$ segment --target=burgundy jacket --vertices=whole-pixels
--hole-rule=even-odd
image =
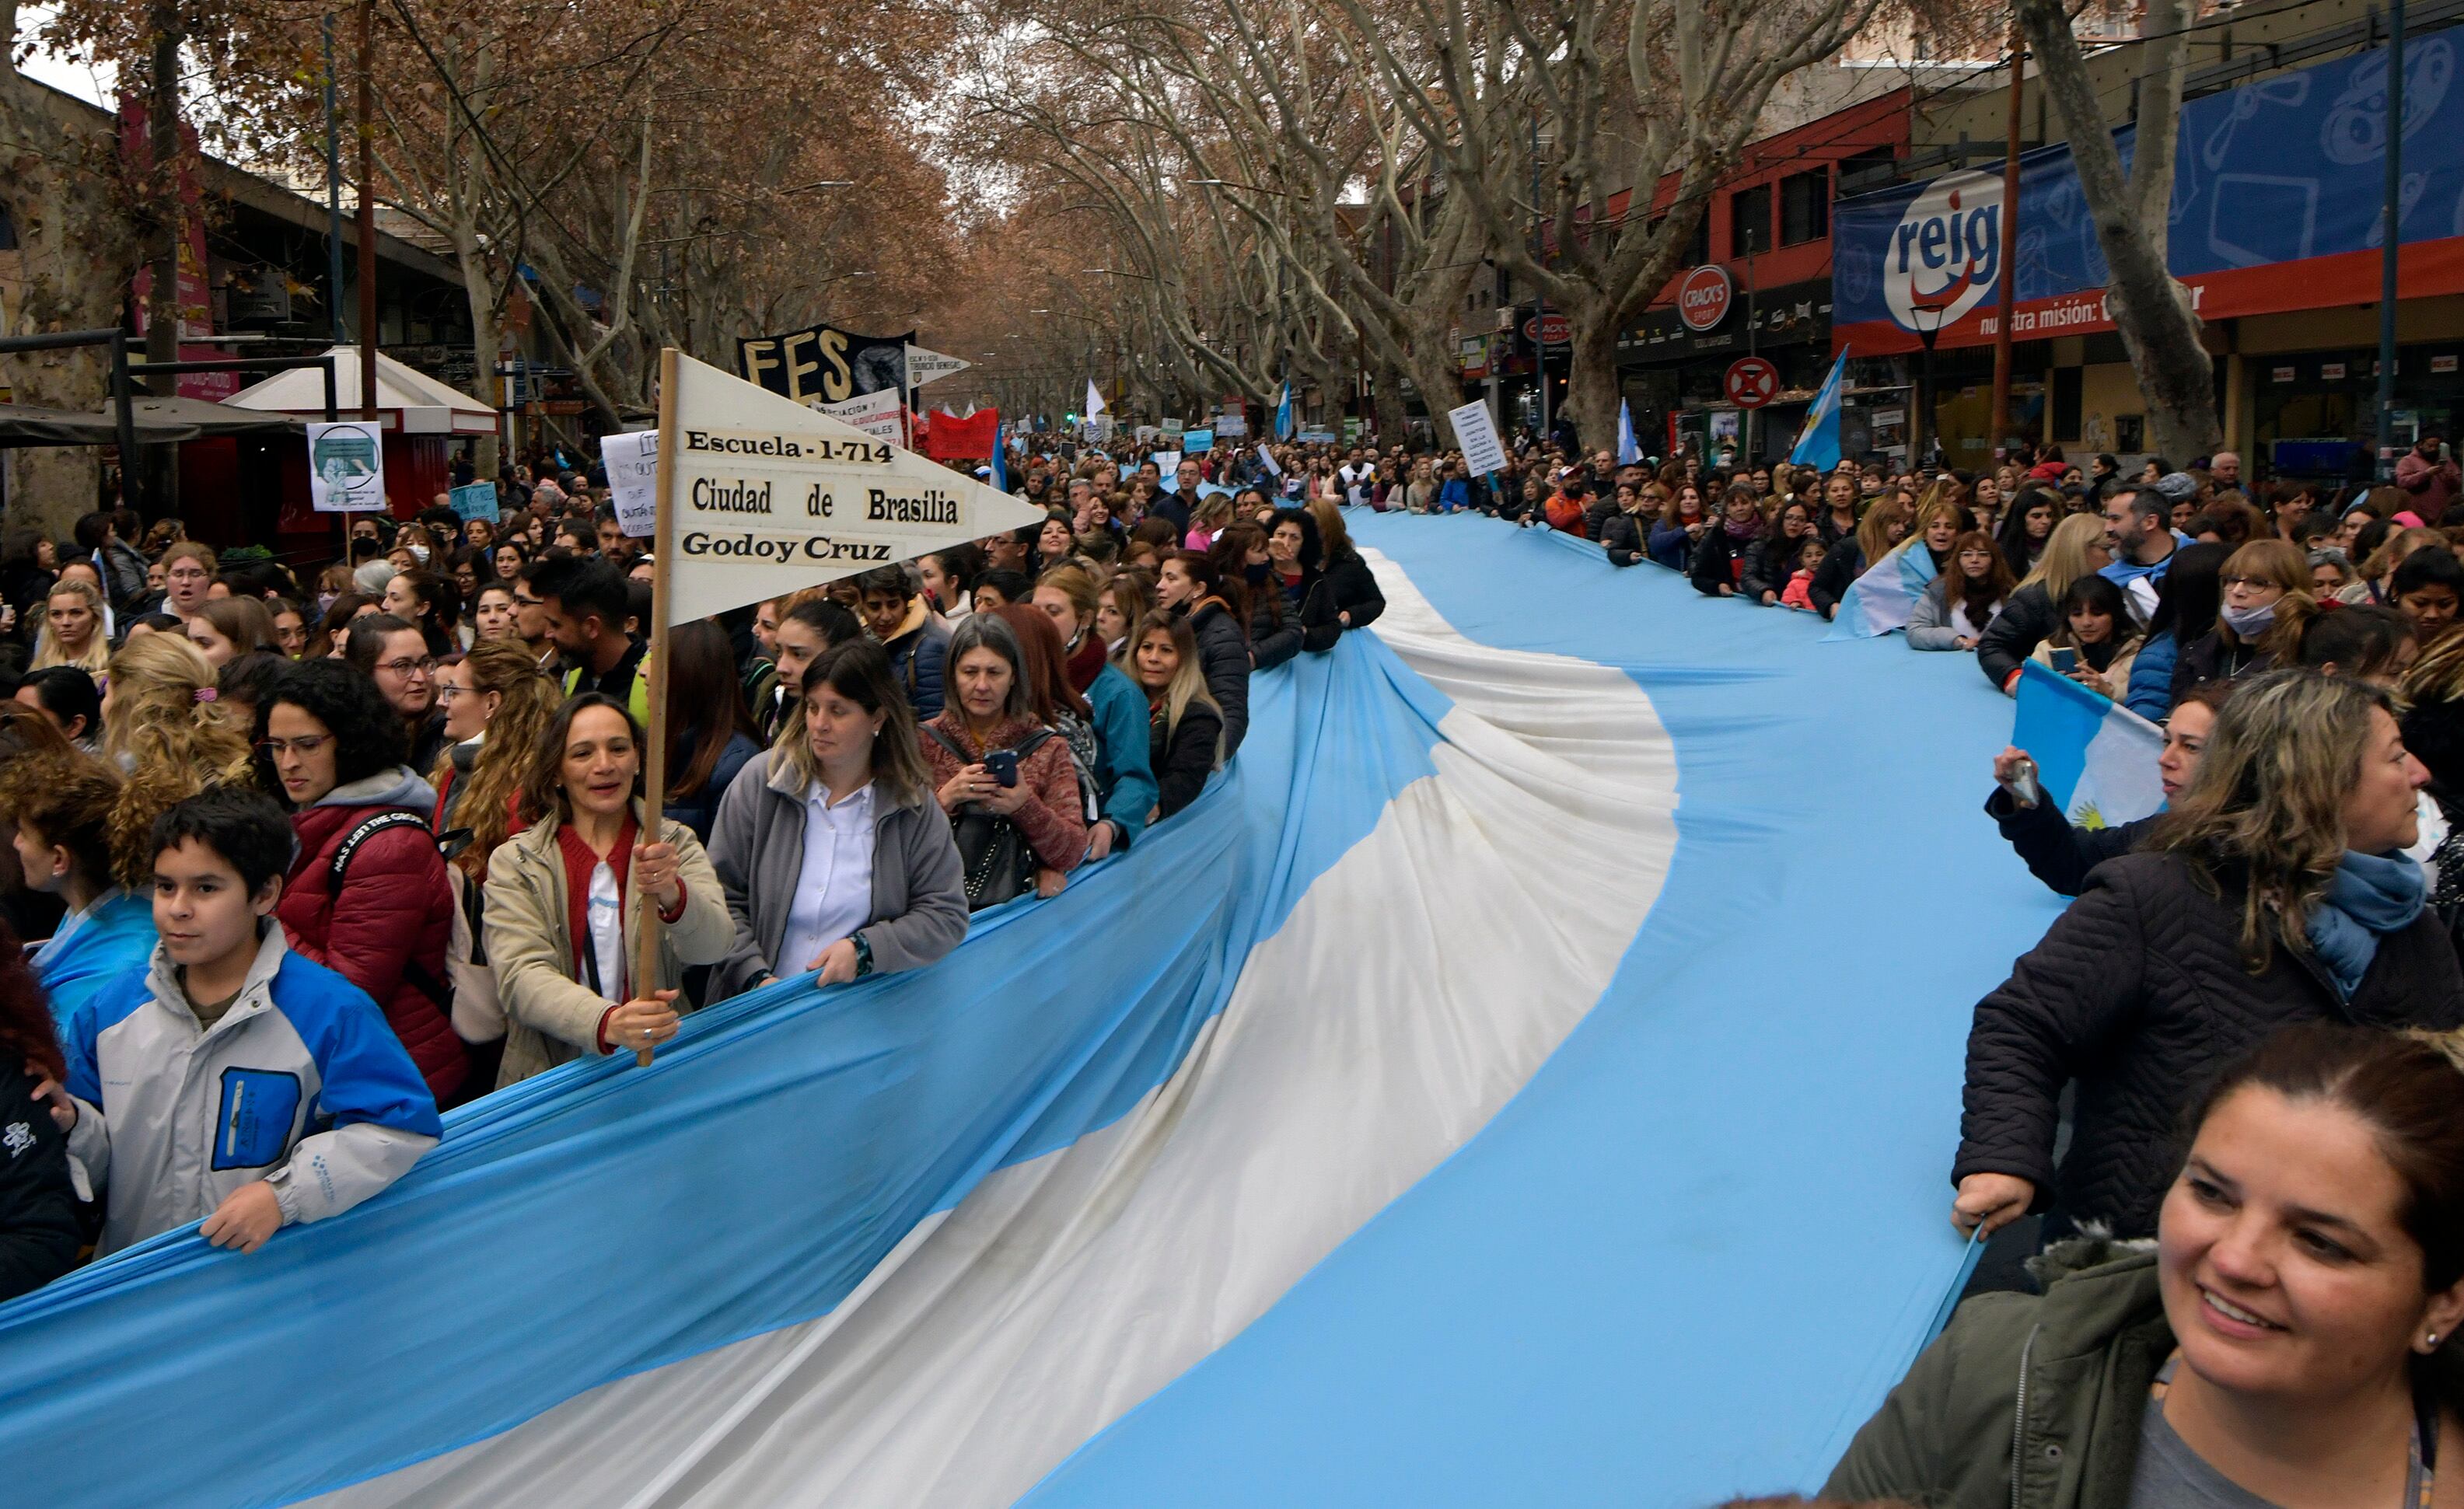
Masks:
[[[298,844],[276,911],[294,951],[341,973],[375,999],[440,1104],[460,1089],[469,1068],[467,1051],[451,1025],[446,956],[455,903],[429,821],[436,801],[432,790],[404,766],[337,788],[319,802],[291,815]],[[364,838],[351,859],[341,890],[332,883],[336,852],[363,820],[386,810],[408,810],[421,820],[382,829]]]

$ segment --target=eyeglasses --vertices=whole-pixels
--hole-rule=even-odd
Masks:
[[[425,675],[433,674],[439,662],[431,656],[418,659],[404,658],[377,664],[377,669],[390,672],[398,676],[407,677],[416,674]]]
[[[2218,576],[2219,587],[2228,590],[2237,586],[2258,589],[2277,588],[2279,584],[2270,580],[2247,576]]]
[[[296,753],[304,758],[312,757],[332,739],[332,735],[306,735],[291,739],[270,738],[258,741],[256,749],[270,760],[278,760],[287,753]]]

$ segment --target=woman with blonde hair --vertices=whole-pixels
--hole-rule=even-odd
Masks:
[[[1833,546],[1812,581],[1810,594],[1813,607],[1827,619],[1835,617],[1839,602],[1858,577],[1909,536],[1915,510],[1900,497],[1892,495],[1877,502],[1866,511],[1854,535]]]
[[[2099,514],[2081,514],[2063,518],[2054,529],[2035,565],[2010,594],[2002,613],[1988,625],[1977,645],[1978,664],[1990,681],[2006,692],[2014,691],[2021,666],[2062,622],[2057,607],[2077,579],[2098,573],[2110,561],[2105,522]]]
[[[44,619],[30,669],[38,670],[56,666],[70,666],[99,677],[110,661],[106,609],[99,591],[83,578],[63,576],[50,590],[46,598]]]
[[[1318,530],[1321,558],[1320,592],[1315,602],[1303,605],[1304,629],[1331,621],[1345,630],[1366,627],[1381,614],[1386,604],[1373,572],[1350,539],[1340,507],[1322,500],[1309,504],[1309,512]]]
[[[1207,689],[1195,639],[1185,619],[1167,611],[1148,614],[1134,626],[1120,666],[1145,694],[1149,711],[1150,758],[1159,794],[1150,823],[1176,814],[1201,792],[1210,774],[1222,762],[1222,714]]]
[[[2347,604],[2369,603],[2393,606],[2394,594],[2390,582],[2396,568],[2415,551],[2427,546],[2447,547],[2447,537],[2438,531],[2431,528],[2404,528],[2391,533],[2359,568],[2359,580],[2336,593],[2337,600]]]
[[[217,674],[202,653],[185,638],[160,632],[130,641],[113,657],[103,680],[104,739],[101,754],[129,778],[111,822],[115,853],[131,857],[143,849],[155,819],[171,806],[211,786],[251,784],[253,770],[249,737],[217,704]],[[122,881],[135,885],[144,876],[123,870]]]
[[[2201,682],[2262,671],[2283,659],[2286,646],[2297,646],[2317,607],[2307,558],[2299,547],[2270,536],[2242,545],[2227,558],[2217,579],[2223,597],[2217,623],[2206,634],[2182,649],[2171,685],[2175,696]]]
[[[2280,1024],[2321,1019],[2449,1030],[2464,1024],[2464,975],[2447,932],[2427,910],[2423,866],[2403,852],[2418,842],[2418,789],[2428,776],[2403,741],[2389,692],[2351,678],[2296,669],[2266,673],[2237,687],[2222,708],[2190,778],[2140,849],[2096,866],[2078,900],[1973,1013],[1953,1220],[1987,1232],[2049,1203],[2069,1223],[2103,1222],[2115,1237],[2146,1236],[2179,1157],[2173,1133],[2188,1101],[2226,1061]],[[2057,1164],[2054,1152],[2061,1095],[2068,1082],[2078,1085],[2070,1146]]]

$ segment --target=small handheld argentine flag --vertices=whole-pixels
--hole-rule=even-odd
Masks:
[[[2075,825],[2096,828],[2117,826],[2156,813],[2165,801],[2158,763],[2164,737],[2158,726],[2033,660],[2024,663],[2015,693],[2016,707],[2012,743],[2034,757],[2045,796]]]
[[[1815,467],[1828,471],[1841,461],[1840,423],[1844,368],[1849,353],[1844,346],[1808,410],[1806,420],[1790,456],[1791,464]]]
[[[1919,547],[1922,536],[1912,536],[1867,568],[1851,585],[1839,601],[1832,630],[1825,637],[1825,642],[1881,636],[1907,626],[1915,607],[1937,576],[1929,552]]]
[[[1274,438],[1278,440],[1290,440],[1294,433],[1294,418],[1290,383],[1287,379],[1283,385],[1274,422]]]
[[[1638,443],[1628,402],[1621,398],[1619,407],[1617,456],[1617,462],[1620,467],[1637,463],[1642,460],[1642,453]]]

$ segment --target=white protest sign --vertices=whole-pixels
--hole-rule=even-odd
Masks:
[[[1484,402],[1475,402],[1447,412],[1468,473],[1479,474],[1503,470],[1507,458],[1488,408]]]
[[[382,426],[376,421],[348,421],[333,423],[311,423],[306,426],[313,510],[319,512],[372,512],[386,509],[383,465]]]
[[[814,401],[812,407],[862,431],[875,439],[896,444],[904,438],[901,426],[902,396],[894,387],[856,396],[835,403]]]
[[[1260,444],[1255,450],[1261,466],[1269,473],[1278,476],[1282,475],[1283,470],[1265,444]]]
[[[918,387],[972,367],[972,361],[927,349],[911,343],[905,347],[909,385]]]
[[[656,517],[655,476],[659,435],[655,430],[605,435],[601,443],[602,459],[609,481],[610,500],[623,534],[629,537],[649,537],[655,533]]]
[[[1177,450],[1161,450],[1152,453],[1151,460],[1157,466],[1163,489],[1171,491],[1177,487],[1177,470],[1182,459],[1182,453]]]
[[[721,370],[676,353],[672,428],[665,436],[669,516],[664,520],[665,620],[671,625],[1042,520],[1044,510]]]

